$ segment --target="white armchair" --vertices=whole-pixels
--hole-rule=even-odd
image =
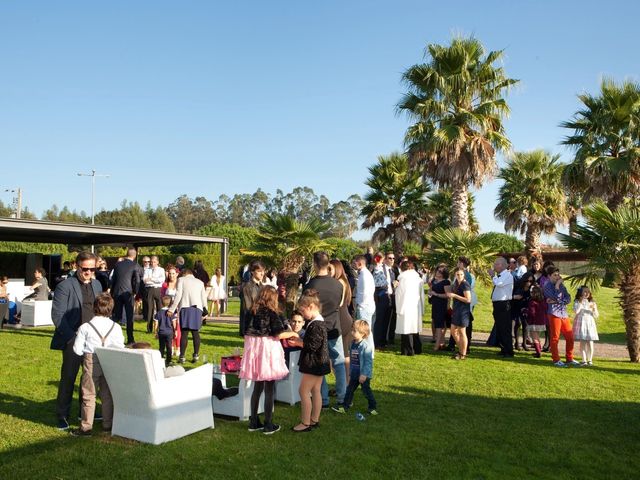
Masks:
[[[238,386],[238,394],[221,400],[214,396],[211,397],[211,400],[214,414],[222,415],[231,417],[235,417],[243,421],[248,419],[251,413],[250,402],[254,386],[254,381],[241,379]],[[213,374],[221,381],[223,388],[227,388],[226,381],[226,374],[222,373]],[[264,413],[264,391],[260,398],[258,409],[258,414]]]
[[[276,389],[275,400],[293,405],[300,401],[299,389],[302,376],[299,370],[298,363],[300,356],[300,351],[294,351],[290,353],[289,362],[289,373],[286,378],[277,382],[275,387]]]
[[[206,364],[188,371],[185,375],[167,378],[164,377],[164,362],[158,350],[144,349],[138,350],[107,348],[96,348],[96,353],[113,397],[114,411],[112,434],[148,443],[159,444],[176,439],[201,430],[214,427],[213,414],[211,406],[212,378],[212,364]]]

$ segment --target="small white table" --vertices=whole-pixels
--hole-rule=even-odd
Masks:
[[[23,326],[30,326],[34,327],[39,326],[54,326],[51,316],[52,300],[46,301],[26,301],[22,303],[22,307],[21,322]]]

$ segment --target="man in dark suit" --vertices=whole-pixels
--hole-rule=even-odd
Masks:
[[[127,257],[122,261],[117,263],[114,269],[113,273],[110,293],[114,300],[113,320],[120,323],[122,319],[123,308],[126,318],[127,344],[134,343],[133,325],[134,305],[135,296],[139,291],[142,284],[143,270],[141,266],[136,263],[137,250],[130,246],[127,251]]]
[[[51,343],[51,349],[62,351],[62,361],[61,374],[56,403],[56,414],[58,418],[58,428],[63,431],[69,428],[68,421],[76,378],[83,358],[75,354],[73,350],[73,345],[77,331],[80,325],[91,320],[94,315],[93,311],[95,297],[102,292],[101,284],[93,278],[96,268],[96,257],[92,252],[80,252],[76,259],[77,271],[75,275],[61,282],[55,289],[52,307],[52,319],[56,328]]]

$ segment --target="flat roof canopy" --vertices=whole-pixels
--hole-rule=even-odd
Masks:
[[[0,241],[28,242],[37,243],[55,243],[71,245],[112,245],[155,246],[202,243],[209,243],[228,244],[228,238],[173,233],[151,230],[104,226],[54,222],[46,221],[0,218]]]

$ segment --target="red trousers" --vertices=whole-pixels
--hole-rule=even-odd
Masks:
[[[553,362],[556,362],[560,360],[558,345],[561,332],[565,340],[566,346],[566,361],[570,363],[573,359],[574,340],[571,323],[569,318],[563,318],[548,314],[550,337],[550,349]]]

